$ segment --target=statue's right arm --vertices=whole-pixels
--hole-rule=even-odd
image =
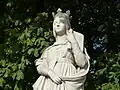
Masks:
[[[44,51],[41,57],[35,60],[35,65],[37,68],[38,73],[45,76],[48,76],[48,73],[50,69],[48,68],[47,63],[47,59],[46,61],[47,57],[47,51]]]
[[[48,76],[48,73],[49,69],[47,67],[39,65],[38,67],[37,65],[37,70],[39,74],[44,76]]]

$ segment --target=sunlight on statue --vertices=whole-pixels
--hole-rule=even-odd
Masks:
[[[84,47],[84,35],[80,33],[76,32],[71,29],[70,21],[69,19],[70,11],[66,11],[66,13],[62,13],[62,10],[58,8],[56,16],[53,12],[54,19],[53,24],[53,34],[56,40],[55,43],[46,49],[41,56],[41,57],[34,61],[37,68],[37,70],[40,75],[40,76],[34,84],[33,86],[33,90],[84,90],[84,83],[86,79],[86,76],[88,72],[90,67],[89,60],[90,59],[85,48]]]

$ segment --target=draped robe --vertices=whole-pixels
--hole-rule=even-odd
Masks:
[[[56,84],[48,77],[41,75],[40,76],[34,84],[33,86],[33,90],[84,90],[84,83],[86,79],[86,75],[88,72],[90,67],[89,60],[90,59],[85,49],[84,53],[86,62],[85,66],[81,68],[82,67],[77,67],[76,64],[73,54],[72,55],[71,44],[67,41],[63,43],[56,43],[56,42],[51,46],[46,49],[43,53],[41,57],[35,61],[36,66],[41,65],[45,65],[43,66],[47,67],[52,70],[63,79],[62,84],[56,85],[58,84]],[[84,50],[83,47],[84,47],[83,44],[84,39],[83,35],[74,31],[74,33],[77,43],[78,41],[79,47],[82,51]]]

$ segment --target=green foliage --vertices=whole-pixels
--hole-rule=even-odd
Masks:
[[[26,90],[30,89],[32,90],[32,86],[35,81],[38,77],[38,75],[36,71],[36,68],[34,64],[34,60],[37,58],[39,58],[44,49],[51,45],[53,43],[54,39],[52,34],[52,30],[49,29],[49,27],[48,14],[44,12],[40,13],[39,12],[36,16],[30,17],[25,17],[22,20],[16,19],[9,14],[6,15],[8,16],[3,18],[6,18],[3,23],[6,25],[3,25],[5,35],[4,46],[4,57],[1,57],[0,64],[0,90]],[[7,6],[8,7],[11,7],[13,3],[11,2],[10,4],[8,1]],[[13,12],[13,13],[17,13],[18,12]],[[12,13],[10,10],[11,14],[13,14]],[[12,8],[8,8],[10,9]]]
[[[116,53],[107,53],[105,54],[98,59],[100,61],[96,62],[96,63],[94,67],[96,68],[96,70],[94,76],[96,81],[94,81],[97,90],[119,90],[120,88],[119,81],[120,83],[120,53],[114,54]]]
[[[101,90],[120,90],[120,86],[117,82],[116,84],[110,83],[104,83],[106,84],[102,84],[102,86]]]
[[[56,11],[59,7],[63,9],[63,11],[70,9],[72,17],[73,17],[71,23],[74,30],[83,33],[85,36],[85,46],[87,47],[89,55],[91,56],[91,68],[89,73],[87,77],[86,86],[86,90],[120,90],[120,53],[118,53],[120,50],[120,14],[120,4],[119,0],[63,0],[59,0],[56,2],[53,0],[44,0],[44,4],[42,2],[38,2],[38,0],[12,0],[0,1],[0,6],[5,7],[1,10],[0,21],[0,90],[32,90],[32,86],[33,84],[39,76],[36,71],[36,68],[34,64],[34,60],[39,57],[44,50],[46,48],[53,43],[54,39],[52,34],[52,30],[50,30],[52,17],[51,16],[52,11]],[[105,41],[99,41],[100,37],[104,38],[106,36]],[[44,11],[38,8],[42,8],[41,3],[44,5]],[[4,47],[3,45],[3,38],[4,40]],[[4,55],[2,54],[4,48]],[[4,30],[4,36],[2,34]]]

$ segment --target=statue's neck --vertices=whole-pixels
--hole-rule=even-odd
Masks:
[[[56,38],[56,42],[62,43],[67,41],[67,38],[65,34],[61,36],[57,36]]]

